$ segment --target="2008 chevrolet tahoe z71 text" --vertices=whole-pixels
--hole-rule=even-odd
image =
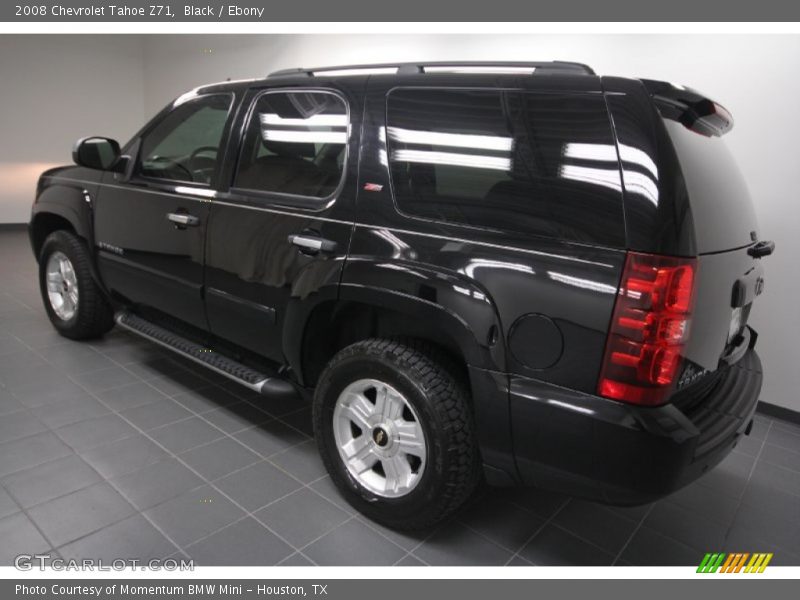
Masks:
[[[48,170],[40,179],[30,225],[45,307],[54,326],[68,339],[99,337],[117,324],[271,397],[312,393],[315,433],[323,460],[335,484],[355,507],[377,521],[399,528],[421,528],[437,522],[460,506],[482,478],[494,485],[531,485],[622,505],[648,502],[687,484],[722,460],[751,425],[763,376],[747,314],[763,287],[762,260],[775,245],[760,240],[747,188],[721,138],[733,125],[727,110],[693,90],[657,81],[597,76],[585,65],[556,62],[379,65],[279,72],[260,80],[209,85],[180,96],[122,147],[106,137],[83,138],[74,148],[75,165]]]

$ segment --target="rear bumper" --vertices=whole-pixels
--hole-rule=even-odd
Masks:
[[[616,402],[524,378],[512,377],[510,387],[510,408],[515,460],[519,479],[524,484],[586,497],[613,504],[641,504],[663,497],[696,479],[725,458],[749,428],[755,410],[762,383],[762,367],[755,350],[751,349],[736,363],[717,372],[711,381],[698,385],[690,397],[685,396],[661,407],[643,408]]]

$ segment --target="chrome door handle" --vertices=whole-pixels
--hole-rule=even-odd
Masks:
[[[300,251],[309,254],[317,254],[321,252],[331,253],[335,251],[337,247],[337,243],[333,241],[310,235],[292,234],[287,237],[288,242],[300,248]]]
[[[190,226],[194,227],[199,225],[200,219],[196,216],[184,213],[167,213],[167,219],[172,222],[176,224],[176,226],[185,227]]]

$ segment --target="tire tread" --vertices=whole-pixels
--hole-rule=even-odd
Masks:
[[[416,338],[370,338],[355,343],[340,351],[325,368],[326,372],[336,368],[338,364],[353,357],[373,356],[389,361],[413,376],[425,392],[431,407],[437,414],[444,433],[445,470],[443,490],[428,507],[414,518],[391,524],[397,528],[410,529],[422,529],[432,526],[451,515],[469,498],[480,480],[480,461],[474,433],[474,420],[466,384],[457,374],[459,370],[449,355],[434,345]],[[315,426],[323,425],[315,421]]]
[[[71,339],[79,340],[100,337],[114,327],[113,308],[93,278],[90,257],[83,241],[71,232],[63,230],[59,230],[50,234],[44,242],[40,258],[40,269],[44,269],[51,248],[62,250],[72,262],[78,282],[79,290],[78,310],[75,321],[67,326],[60,325],[51,311],[44,286],[42,292],[44,302],[52,321],[61,334]]]

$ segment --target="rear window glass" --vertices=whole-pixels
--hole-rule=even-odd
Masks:
[[[692,131],[675,121],[664,119],[665,125],[675,148],[685,181],[694,223],[697,248],[699,253],[715,252],[745,246],[752,242],[751,232],[758,230],[755,211],[744,179],[723,137],[707,137]]]
[[[389,94],[387,109],[388,160],[398,209],[409,215],[494,230],[526,233],[590,243],[624,245],[620,176],[612,134],[603,98],[597,95],[488,90],[400,89]]]
[[[338,187],[343,175],[348,135],[348,117],[346,104],[339,96],[328,92],[267,92],[257,99],[247,128],[234,187],[260,192],[284,194],[314,198],[325,198],[333,194]]]

